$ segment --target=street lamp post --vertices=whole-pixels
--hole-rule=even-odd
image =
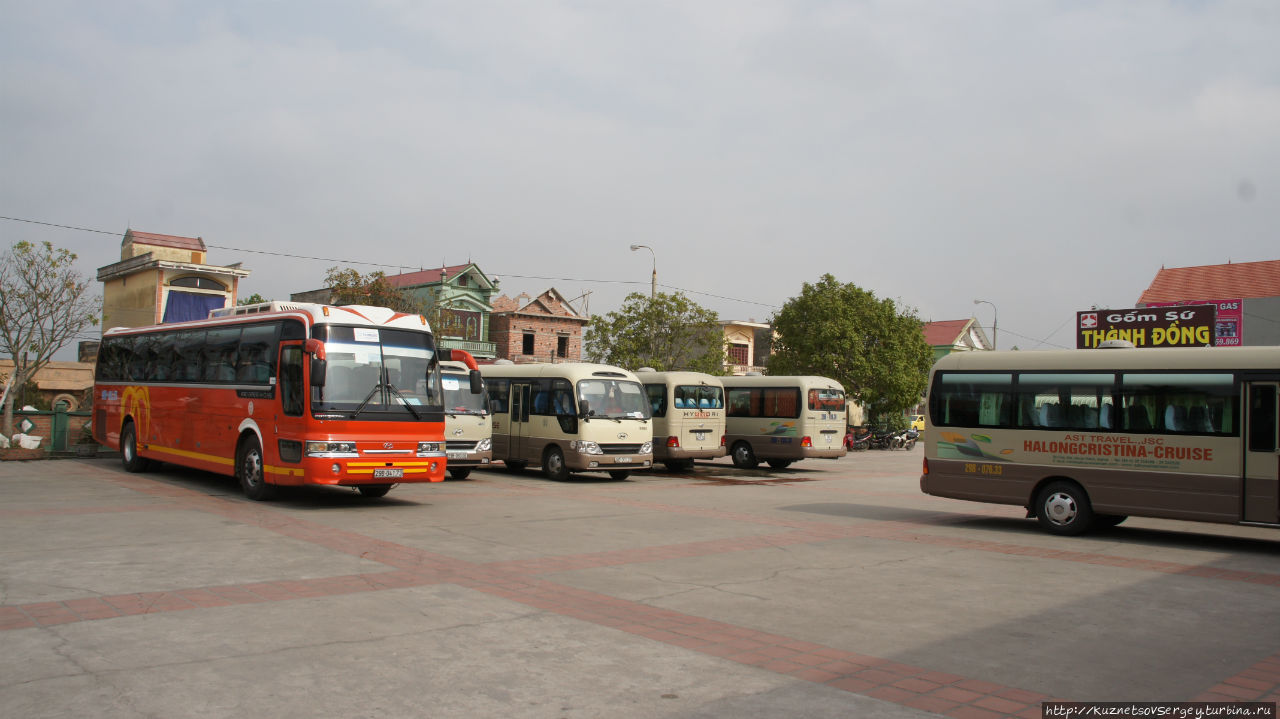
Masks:
[[[649,250],[653,259],[653,268],[651,282],[651,300],[656,298],[657,275],[656,270],[656,255],[651,247],[641,244],[632,244],[629,248],[633,251],[635,251],[643,248]]]
[[[992,348],[993,350],[998,348],[998,311],[995,304],[991,302],[983,300],[975,299],[973,304],[989,304],[993,309],[992,342]]]

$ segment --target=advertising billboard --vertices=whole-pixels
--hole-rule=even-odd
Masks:
[[[1214,345],[1214,330],[1216,318],[1216,306],[1212,304],[1182,305],[1159,308],[1154,307],[1114,310],[1100,309],[1077,312],[1077,349],[1094,349],[1107,340],[1123,340],[1132,342],[1135,347],[1179,347],[1210,346]]]
[[[1213,304],[1216,308],[1216,317],[1214,329],[1214,346],[1241,346],[1243,342],[1243,298],[1219,300],[1203,300],[1163,303],[1149,303],[1148,308],[1159,308],[1192,305]]]

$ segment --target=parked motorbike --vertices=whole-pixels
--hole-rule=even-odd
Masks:
[[[863,451],[869,449],[872,443],[873,433],[864,429],[858,432],[852,431],[848,432],[845,437],[845,446],[848,451]]]
[[[909,428],[904,432],[902,445],[904,450],[912,450],[919,437],[919,431],[913,428]]]
[[[873,433],[871,439],[871,447],[875,449],[894,449],[898,433],[890,430],[881,430]]]

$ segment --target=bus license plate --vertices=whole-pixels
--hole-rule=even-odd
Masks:
[[[375,479],[382,478],[403,478],[404,474],[404,470],[401,468],[378,468],[373,470],[373,476]]]
[[[446,458],[452,460],[463,460],[467,459],[467,452],[463,451],[454,451],[450,452],[446,452]]]
[[[619,457],[615,459],[617,463],[630,463],[633,459],[629,457]]]

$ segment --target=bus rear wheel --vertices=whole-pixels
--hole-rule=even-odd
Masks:
[[[358,490],[363,497],[368,498],[379,498],[385,496],[393,486],[389,484],[381,484],[379,485],[362,485],[358,486]]]
[[[672,460],[664,462],[665,465],[668,471],[673,472],[685,472],[692,469],[694,462],[690,459],[686,459],[682,460]]]
[[[792,464],[792,460],[780,459],[768,459],[767,462],[771,468],[780,470],[788,467]]]
[[[742,469],[755,469],[758,465],[758,461],[748,443],[744,441],[739,441],[732,447],[731,454],[731,458],[735,467]]]
[[[248,438],[241,443],[238,453],[236,465],[236,474],[243,492],[250,500],[263,501],[273,498],[276,492],[276,486],[268,483],[265,479],[263,456],[260,444],[256,438]]]
[[[1077,484],[1071,481],[1059,480],[1047,484],[1038,496],[1036,504],[1036,515],[1041,527],[1053,534],[1070,536],[1082,534],[1093,524],[1094,516],[1087,493]]]

